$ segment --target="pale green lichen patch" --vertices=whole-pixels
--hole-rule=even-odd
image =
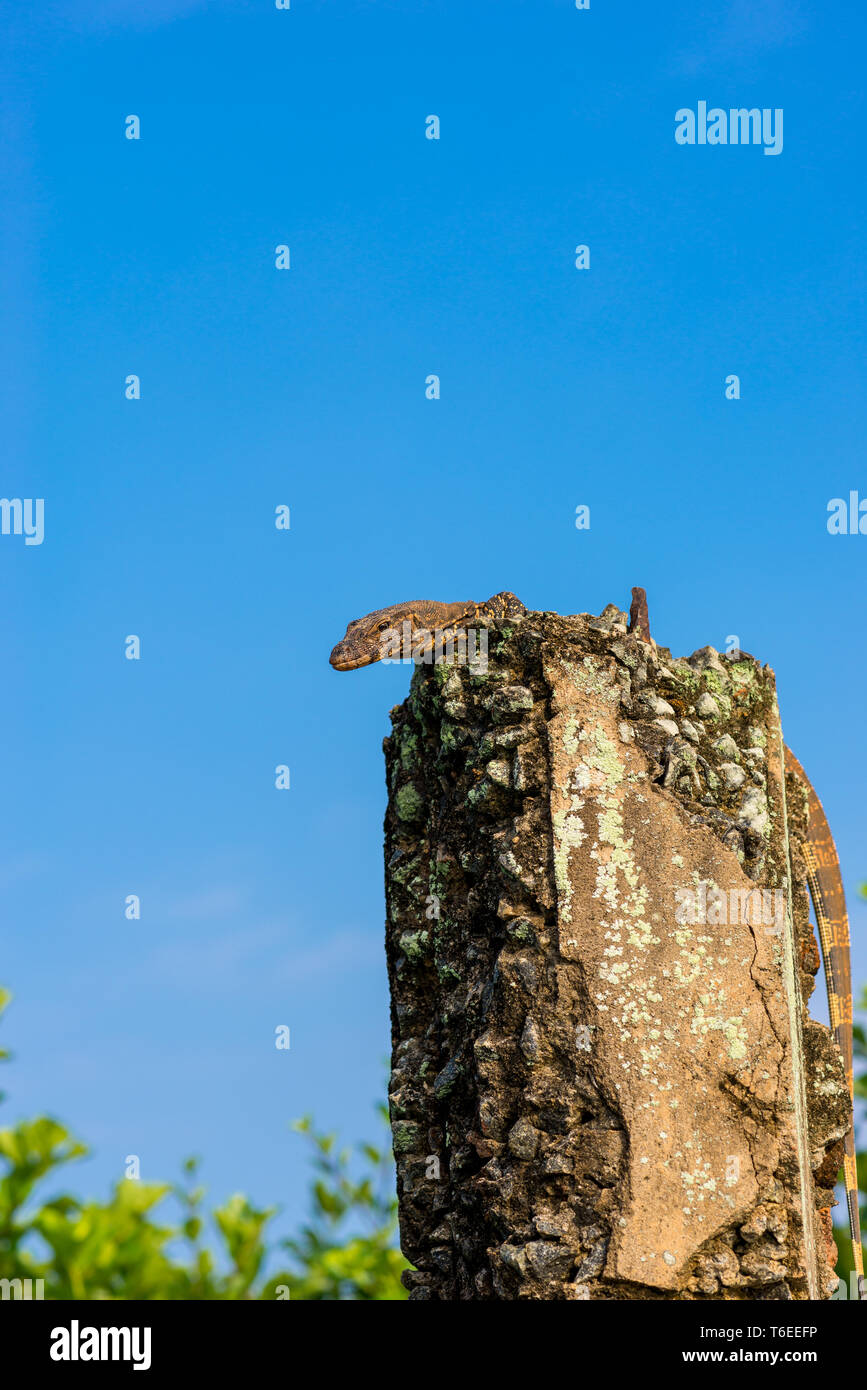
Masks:
[[[748,1035],[743,1018],[736,1016],[725,1018],[718,1014],[705,1012],[706,1005],[709,1001],[708,996],[704,996],[694,1005],[690,1028],[692,1035],[705,1035],[713,1031],[722,1032],[728,1054],[732,1060],[741,1060],[746,1056]]]
[[[597,861],[596,885],[594,896],[602,898],[608,906],[619,909],[627,915],[634,918],[633,944],[649,945],[654,940],[650,924],[643,919],[648,899],[648,889],[640,884],[640,873],[633,856],[633,838],[626,836],[619,797],[607,794],[603,799],[598,818],[599,847],[593,849],[590,856]],[[621,878],[624,888],[621,901]],[[606,853],[600,846],[608,846]]]
[[[581,742],[584,735],[581,728],[581,721],[577,716],[572,716],[567,719],[563,735],[563,747],[568,756],[572,758],[579,756]]]
[[[573,796],[571,808],[556,811],[552,816],[554,848],[554,867],[556,887],[561,900],[563,921],[572,921],[571,897],[572,891],[569,876],[569,856],[572,848],[576,848],[587,838],[583,822],[576,808],[583,805],[579,797]]]
[[[404,863],[399,865],[391,870],[391,876],[395,882],[405,885],[412,876],[417,875],[420,864],[420,855],[414,855]]]
[[[399,938],[399,944],[404,953],[411,962],[416,963],[425,957],[429,942],[429,933],[424,930],[419,931],[404,931]]]
[[[418,760],[418,752],[419,740],[416,733],[404,730],[401,735],[399,744],[401,765],[406,770],[410,770]]]
[[[394,799],[395,808],[398,816],[402,821],[413,822],[418,821],[422,816],[424,808],[424,800],[416,788],[411,784],[407,784],[398,790]]]
[[[583,794],[596,785],[603,793],[599,817],[599,842],[611,848],[602,861],[597,849],[590,852],[599,861],[596,896],[602,896],[611,907],[617,904],[617,874],[622,873],[633,894],[624,909],[631,915],[641,917],[646,893],[638,887],[638,871],[631,858],[632,843],[625,838],[616,790],[625,774],[617,745],[600,724],[588,730],[576,716],[566,719],[561,738],[563,749],[572,768],[567,786],[560,785],[561,794],[569,796],[569,805],[553,813],[555,879],[564,922],[572,921],[572,888],[569,872],[570,851],[582,844],[588,833],[581,815],[585,803]]]
[[[624,769],[619,756],[618,744],[609,737],[602,726],[598,724],[591,734],[591,738],[596,750],[594,755],[587,758],[591,766],[605,778],[607,786],[612,790],[623,781]]]
[[[743,684],[747,684],[752,683],[755,678],[755,668],[751,662],[747,661],[737,661],[729,664],[729,671],[733,679],[737,682]]]
[[[460,982],[460,976],[457,970],[451,964],[443,962],[438,962],[436,967],[438,978],[441,984],[447,985]]]
[[[466,741],[467,737],[466,731],[460,726],[452,723],[444,719],[441,725],[440,739],[443,750],[447,753],[453,753]]]
[[[610,675],[606,666],[602,665],[590,656],[585,656],[579,664],[565,660],[561,663],[577,689],[583,694],[601,697],[609,702],[619,700],[619,692]]]

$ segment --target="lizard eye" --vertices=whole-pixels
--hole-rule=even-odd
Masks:
[[[379,624],[377,631],[381,632],[387,630],[389,626],[389,622],[383,622]]]

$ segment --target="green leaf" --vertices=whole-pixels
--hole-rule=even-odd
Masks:
[[[311,1219],[280,1244],[292,1266],[266,1279],[262,1271],[274,1262],[267,1231],[277,1208],[256,1206],[244,1194],[236,1194],[206,1217],[203,1185],[190,1186],[201,1166],[197,1156],[184,1159],[180,1184],[120,1180],[104,1201],[82,1199],[55,1191],[39,1201],[36,1188],[88,1150],[62,1123],[48,1116],[39,1116],[0,1131],[0,1264],[4,1278],[43,1278],[46,1298],[68,1300],[188,1300],[274,1299],[280,1286],[290,1287],[292,1299],[382,1301],[406,1299],[399,1275],[408,1265],[395,1247],[394,1170],[388,1149],[367,1143],[337,1149],[337,1134],[317,1132],[309,1115],[292,1126],[309,1144]],[[157,1218],[171,1198],[176,1220]],[[9,1004],[9,992],[0,989],[0,1012]]]

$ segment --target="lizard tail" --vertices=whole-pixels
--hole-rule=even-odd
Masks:
[[[867,1287],[864,1276],[863,1251],[860,1236],[859,1199],[855,1149],[853,1136],[850,1132],[845,1142],[844,1165],[844,1174],[850,1229],[853,1233],[853,1260],[857,1278],[858,1296],[860,1300],[867,1300]]]
[[[828,839],[834,855],[834,867],[826,863],[821,869],[813,846],[809,841],[803,847],[808,871],[807,880],[817,921],[825,974],[831,1027],[845,1060],[850,1101],[854,1109],[854,1089],[850,977],[848,957],[848,929],[845,934],[844,955],[836,932],[844,923],[848,924],[844,906],[829,918],[826,897],[839,893],[842,901],[843,888],[834,846],[828,831]],[[852,1125],[844,1141],[844,1176],[853,1262],[857,1280],[858,1299],[867,1300],[860,1226],[859,1191],[854,1136],[854,1112]],[[829,893],[823,892],[823,879],[830,871],[837,882],[828,882]],[[824,819],[824,814],[811,787],[811,794]]]
[[[806,875],[818,930],[824,969],[831,1027],[844,1060],[851,1106],[854,1112],[854,1085],[851,978],[848,917],[837,851],[823,807],[802,767],[787,746],[785,752],[786,768],[804,782],[808,797],[809,837],[803,846]],[[860,1227],[858,1181],[854,1141],[854,1113],[851,1127],[844,1142],[844,1174],[853,1262],[856,1273],[859,1299],[867,1300]]]

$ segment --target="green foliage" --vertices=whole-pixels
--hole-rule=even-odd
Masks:
[[[856,1019],[853,1029],[854,1045],[854,1058],[856,1066],[856,1073],[854,1089],[856,1097],[867,1100],[867,1029]],[[853,1001],[855,1013],[867,1015],[867,986],[865,986],[860,1000]],[[862,1061],[865,1065],[865,1070],[857,1075],[857,1064]]]
[[[292,1290],[292,1296],[307,1300],[329,1300],[346,1299],[376,1301],[407,1297],[399,1281],[402,1270],[410,1267],[391,1243],[396,1226],[396,1201],[393,1194],[393,1178],[389,1154],[365,1143],[358,1147],[365,1164],[365,1174],[357,1182],[350,1175],[351,1151],[335,1149],[336,1136],[316,1134],[309,1116],[293,1125],[297,1131],[307,1136],[313,1146],[316,1177],[312,1189],[314,1216],[310,1224],[304,1226],[299,1236],[285,1241],[284,1246],[304,1273]],[[361,1216],[368,1230],[341,1243],[337,1233],[347,1220]],[[386,1106],[378,1106],[381,1119],[388,1124]],[[273,1289],[279,1281],[273,1279],[268,1287]]]
[[[407,1263],[393,1246],[397,1214],[390,1155],[367,1144],[357,1146],[362,1176],[352,1177],[352,1151],[335,1149],[335,1136],[316,1133],[309,1117],[294,1126],[311,1144],[314,1175],[311,1218],[298,1235],[269,1248],[266,1229],[277,1208],[258,1209],[240,1194],[213,1211],[209,1220],[217,1255],[205,1239],[209,1226],[203,1207],[205,1191],[197,1182],[198,1159],[186,1159],[182,1183],[148,1183],[127,1179],[117,1182],[108,1202],[85,1201],[65,1193],[39,1203],[33,1189],[88,1151],[59,1122],[43,1116],[0,1132],[0,1278],[43,1280],[46,1299],[220,1300],[224,1299],[399,1300],[407,1297],[399,1278]],[[180,1217],[160,1224],[153,1211],[173,1198]],[[265,1276],[263,1270],[277,1255],[285,1265],[278,1274]],[[0,989],[0,1015],[11,997]]]
[[[834,1225],[834,1234],[838,1250],[839,1259],[836,1267],[838,1275],[848,1283],[850,1273],[854,1270],[849,1234],[847,1211],[844,1199],[837,1211],[839,1223]],[[856,1098],[867,1100],[867,1031],[862,1023],[856,1019],[853,1029],[855,1072],[854,1094]],[[860,1195],[867,1193],[867,1151],[861,1150],[856,1155],[858,1186]],[[860,1000],[853,1001],[856,1014],[867,1015],[867,986],[864,986]],[[867,1232],[867,1203],[861,1202],[860,1207],[860,1216],[862,1236]],[[867,1268],[867,1249],[864,1253],[865,1268]],[[859,1063],[865,1064],[863,1070],[859,1070]],[[863,885],[861,891],[865,892],[867,885]],[[859,1137],[856,1126],[856,1143]],[[842,1183],[842,1170],[839,1178]]]

